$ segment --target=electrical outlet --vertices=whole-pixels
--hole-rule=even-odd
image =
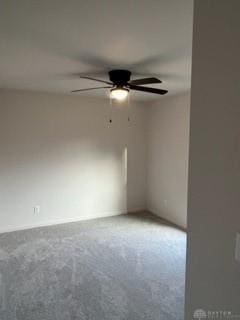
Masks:
[[[237,233],[236,236],[236,241],[235,254],[235,258],[239,263],[240,261],[240,233]]]
[[[40,212],[40,206],[38,205],[36,206],[35,207],[34,205],[33,210],[35,214],[39,214]]]

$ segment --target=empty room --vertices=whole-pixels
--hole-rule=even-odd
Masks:
[[[145,320],[240,319],[239,300],[240,235],[238,210],[239,170],[239,110],[237,65],[240,54],[238,44],[239,24],[237,16],[239,2],[231,0],[232,6],[223,1],[211,0],[147,0],[116,1],[104,0],[41,0],[1,0],[0,5],[0,305],[0,320]],[[220,66],[224,72],[225,86],[221,83]]]

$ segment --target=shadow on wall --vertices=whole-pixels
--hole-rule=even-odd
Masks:
[[[0,93],[2,97],[0,124],[1,159],[0,166],[0,206],[1,230],[8,230],[35,226],[118,214],[137,209],[145,209],[144,197],[145,182],[144,173],[141,177],[138,172],[144,172],[145,158],[144,132],[142,125],[144,110],[139,106],[134,107],[135,120],[129,124],[126,112],[120,108],[114,110],[114,123],[108,123],[109,111],[108,102],[94,99],[13,91]],[[34,208],[39,206],[40,212],[34,212]],[[128,169],[130,164],[131,173]],[[131,152],[129,157],[129,148]]]

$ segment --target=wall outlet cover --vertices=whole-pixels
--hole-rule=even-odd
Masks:
[[[34,206],[33,210],[35,214],[39,214],[40,212],[40,206],[38,205],[36,206]]]

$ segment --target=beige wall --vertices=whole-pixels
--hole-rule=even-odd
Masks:
[[[126,108],[118,106],[115,110],[112,124],[108,123],[109,109],[109,101],[78,96],[46,94],[9,90],[0,90],[0,97],[0,231],[10,230],[67,221],[111,215],[134,210],[145,209],[146,179],[146,110],[143,106],[132,103],[131,110],[131,123],[127,121]],[[40,213],[33,213],[33,206],[40,206]]]
[[[189,92],[184,94],[165,98],[147,105],[149,114],[148,131],[147,188],[147,206],[150,211],[182,227],[186,228],[187,212],[187,185],[188,163],[189,127],[190,96]]]
[[[195,309],[202,308],[207,311],[222,311],[226,310],[239,315],[236,319],[240,319],[240,263],[234,259],[236,234],[240,229],[240,88],[239,74],[240,66],[240,21],[239,17],[240,7],[240,0],[223,1],[215,0],[196,0],[194,22],[192,88],[189,174],[188,237],[187,280],[186,303],[186,320],[193,319],[193,313]]]

